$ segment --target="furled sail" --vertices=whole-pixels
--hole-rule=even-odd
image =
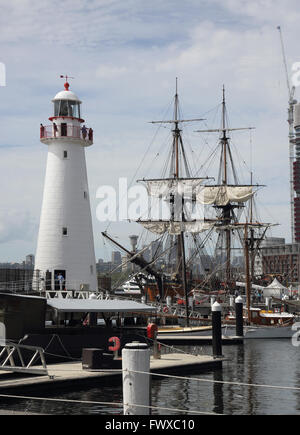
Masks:
[[[196,178],[192,179],[188,178],[183,178],[179,179],[143,180],[146,184],[148,193],[149,196],[156,197],[167,197],[170,195],[180,195],[187,199],[198,195],[203,187],[202,184],[205,179],[203,178]]]
[[[178,235],[182,232],[193,233],[200,233],[206,231],[210,229],[215,225],[213,222],[193,221],[188,222],[162,221],[140,221],[140,220],[136,222],[139,223],[146,229],[156,234],[162,234],[167,232],[171,235]]]
[[[250,200],[254,193],[253,186],[231,186],[225,185],[223,186],[203,186],[201,190],[197,193],[197,201],[205,205],[209,205],[226,206],[228,203],[233,202],[241,203]]]
[[[269,228],[275,225],[268,223],[264,223],[254,222],[252,223],[231,223],[226,225],[220,224],[221,225],[216,224],[215,227],[216,231],[231,230],[245,229],[245,226],[250,229],[258,229]]]

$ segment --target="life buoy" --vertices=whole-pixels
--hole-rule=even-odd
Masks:
[[[157,338],[158,328],[157,324],[151,323],[147,325],[147,336],[149,339],[153,339],[153,340]]]
[[[117,337],[110,337],[108,341],[111,343],[112,341],[114,344],[114,346],[110,346],[109,345],[108,350],[114,352],[119,350],[120,348],[121,342],[120,344],[120,339]]]
[[[165,313],[168,313],[169,311],[168,307],[166,305],[163,309],[164,314]]]

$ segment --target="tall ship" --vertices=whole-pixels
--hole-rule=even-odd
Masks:
[[[144,178],[137,181],[145,185],[149,199],[149,206],[147,212],[135,221],[157,238],[152,242],[157,248],[150,258],[146,258],[145,252],[131,252],[115,241],[104,231],[103,236],[108,238],[127,254],[130,261],[138,266],[134,276],[135,280],[144,279],[144,284],[140,286],[142,292],[150,301],[171,299],[181,303],[186,308],[186,319],[189,318],[189,306],[212,295],[227,297],[235,292],[237,281],[244,280],[248,293],[248,304],[250,304],[250,280],[253,275],[254,263],[261,242],[271,224],[260,222],[255,216],[255,195],[262,186],[253,183],[253,174],[249,172],[249,183],[241,183],[235,166],[229,133],[237,131],[252,130],[252,127],[230,128],[228,124],[228,118],[224,86],[222,91],[221,114],[221,124],[219,128],[195,130],[198,134],[218,134],[217,145],[211,154],[211,161],[207,160],[207,166],[211,168],[213,159],[218,160],[217,177],[200,173],[204,165],[193,170],[183,138],[182,130],[185,123],[204,122],[204,118],[190,119],[183,119],[181,115],[177,84],[177,79],[173,115],[172,119],[151,122],[163,126],[170,126],[172,138],[167,159],[164,163],[162,176],[158,178]],[[240,252],[244,263],[240,269],[234,267],[233,252]],[[195,272],[194,264],[198,261],[206,262],[202,267],[202,274]],[[209,255],[208,246],[213,247]]]

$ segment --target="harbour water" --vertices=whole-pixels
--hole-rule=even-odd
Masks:
[[[187,379],[177,379],[165,377],[153,377],[152,386],[152,415],[191,415],[176,410],[195,411],[208,414],[213,413],[227,415],[295,415],[300,414],[300,367],[299,362],[300,348],[293,346],[291,340],[286,339],[278,340],[245,340],[244,345],[223,346],[223,354],[227,359],[223,364],[223,369],[217,371],[190,375]],[[110,385],[82,391],[59,393],[48,397],[44,393],[37,396],[83,401],[78,403],[59,402],[44,400],[29,400],[1,399],[0,409],[46,414],[63,415],[122,415],[122,407],[117,405],[104,405],[81,403],[85,401],[97,401],[115,403],[122,403],[122,388],[120,384]],[[184,352],[211,353],[211,347],[193,348],[181,347]],[[222,381],[226,383],[197,381],[196,377],[209,381]],[[277,388],[280,387],[291,387],[295,389]]]

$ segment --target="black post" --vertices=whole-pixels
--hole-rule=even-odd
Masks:
[[[221,309],[222,311],[221,305],[217,302],[215,302],[212,307],[212,337],[213,357],[216,357],[214,358],[222,357],[222,336],[221,315]]]
[[[235,303],[236,321],[236,336],[241,337],[245,336],[244,335],[243,328],[243,299],[239,296],[235,299]]]

